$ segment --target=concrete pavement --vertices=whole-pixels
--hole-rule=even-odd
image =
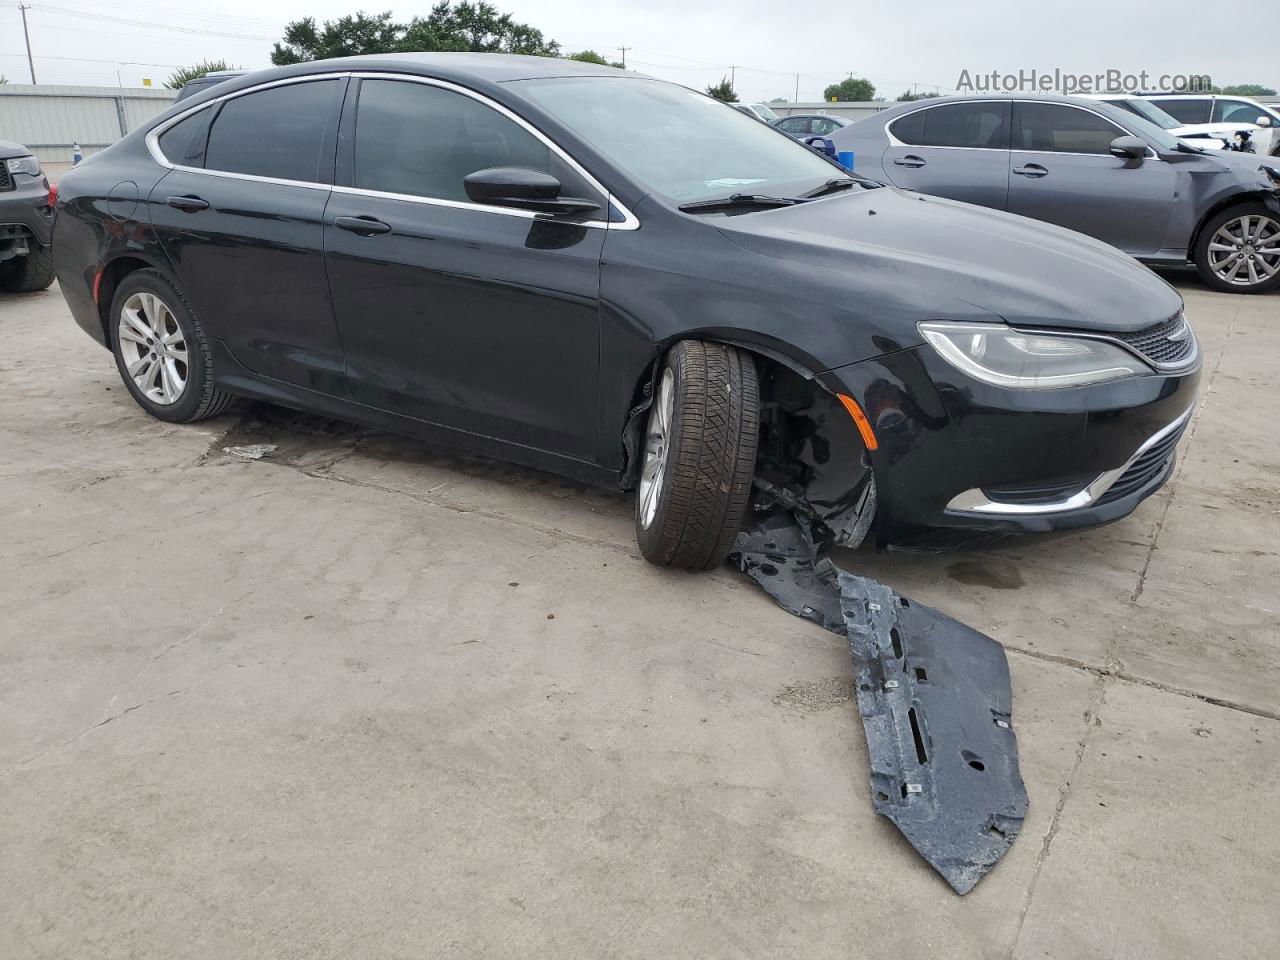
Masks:
[[[1011,854],[969,897],[957,898],[869,803],[865,752],[842,639],[788,615],[730,569],[696,576],[651,568],[633,547],[628,501],[539,473],[445,454],[420,443],[255,405],[193,427],[147,419],[119,383],[110,357],[75,328],[57,291],[0,300],[0,493],[4,507],[0,586],[0,958],[584,957],[1231,958],[1274,956],[1280,922],[1280,461],[1273,415],[1280,401],[1280,298],[1217,295],[1175,275],[1206,353],[1202,398],[1173,482],[1128,519],[1105,529],[978,553],[927,555],[851,553],[838,561],[990,633],[1008,647],[1030,817]],[[255,462],[222,451],[259,442],[278,448]]]

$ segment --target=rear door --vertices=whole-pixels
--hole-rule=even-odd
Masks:
[[[323,256],[323,215],[330,191],[337,124],[346,78],[325,78],[272,85],[213,104],[190,122],[191,133],[175,128],[160,135],[159,144],[172,168],[150,195],[151,222],[197,312],[240,363],[256,374],[333,393],[345,393],[344,361],[328,291]]]
[[[1121,160],[1109,154],[1110,142],[1129,133],[1099,113],[1072,105],[1038,101],[1016,101],[1013,105],[1013,133],[1010,163],[1009,211],[1076,230],[1112,244],[1135,256],[1152,255],[1161,248],[1174,206],[1176,177],[1172,167],[1154,156],[1154,151],[1143,161]]]
[[[350,391],[357,401],[448,427],[588,461],[595,460],[600,337],[599,284],[609,198],[586,181],[557,151],[514,117],[480,97],[445,84],[386,78],[358,79],[344,117],[337,186],[326,215],[325,244],[329,281],[348,363]],[[477,170],[506,166],[533,168],[556,176],[565,195],[596,200],[601,209],[575,222],[471,202],[464,190],[463,179]]]
[[[911,112],[887,123],[890,144],[883,157],[884,174],[896,185],[921,192],[1004,210],[1009,187],[1008,152],[1009,101],[986,99],[974,101],[945,103]]]

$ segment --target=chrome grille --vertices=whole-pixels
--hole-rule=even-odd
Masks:
[[[1159,477],[1168,469],[1174,456],[1176,446],[1186,428],[1185,421],[1182,426],[1165,437],[1146,451],[1136,460],[1126,470],[1099,499],[1099,504],[1106,504],[1120,499],[1142,489]]]
[[[1183,313],[1179,313],[1168,320],[1132,333],[1118,333],[1114,335],[1155,364],[1164,365],[1176,365],[1190,357],[1195,348],[1195,340]]]

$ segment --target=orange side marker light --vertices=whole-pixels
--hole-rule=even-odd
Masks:
[[[871,425],[863,411],[854,398],[844,394],[837,394],[839,399],[855,423],[867,449],[873,451],[878,449],[878,442]]]

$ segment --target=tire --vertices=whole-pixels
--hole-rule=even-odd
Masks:
[[[137,403],[152,416],[170,422],[193,422],[220,414],[232,403],[233,395],[216,388],[208,337],[183,293],[157,269],[143,269],[127,275],[117,289],[110,308],[109,329],[112,349],[122,381]],[[150,351],[158,349],[167,352],[167,359],[155,359],[147,366],[139,367]],[[167,332],[167,345],[152,346],[160,329]],[[145,390],[130,372],[131,364],[149,388]],[[179,378],[182,384],[180,391],[175,389]],[[167,402],[158,395],[174,398]]]
[[[52,283],[55,277],[51,247],[38,245],[32,242],[30,252],[26,255],[12,258],[0,268],[0,290],[11,293],[28,293],[47,289]]]
[[[1195,248],[1193,258],[1199,274],[1207,285],[1218,291],[1238,293],[1263,293],[1280,287],[1280,215],[1259,203],[1248,203],[1229,208],[1212,217],[1200,232]],[[1251,254],[1253,259],[1243,261],[1243,282],[1234,282],[1222,274],[1236,268],[1239,254]],[[1260,250],[1252,244],[1244,242],[1246,225],[1256,243],[1259,239],[1265,246]],[[1216,247],[1233,247],[1240,252],[1236,255],[1232,250],[1210,249]],[[1250,267],[1258,279],[1254,281],[1247,272]],[[1275,272],[1268,276],[1267,269]]]
[[[684,340],[669,351],[660,370],[646,430],[635,516],[637,542],[645,558],[654,564],[696,570],[712,569],[722,563],[743,523],[749,506],[759,435],[759,394],[756,371],[751,355],[722,344]]]

